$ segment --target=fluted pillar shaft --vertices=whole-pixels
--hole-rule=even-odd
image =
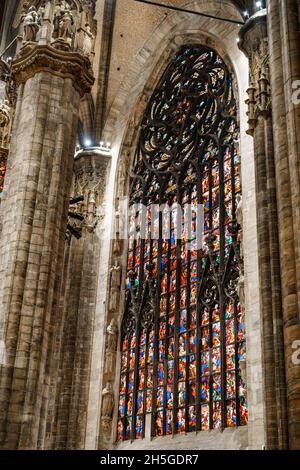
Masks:
[[[79,53],[60,50],[52,46],[30,43],[22,48],[12,65],[13,75],[19,86],[14,125],[9,156],[9,169],[5,183],[5,194],[1,206],[2,230],[0,244],[1,261],[0,270],[0,325],[1,337],[6,349],[6,362],[0,369],[0,440],[2,448],[35,448],[38,440],[40,411],[47,392],[52,337],[56,326],[57,293],[60,285],[67,219],[80,100],[80,96],[90,89],[93,82],[89,61]]]
[[[98,280],[97,272],[100,261],[101,237],[99,237],[99,230],[103,221],[101,217],[101,207],[105,194],[108,173],[111,157],[109,152],[94,148],[82,150],[76,154],[74,165],[74,176],[75,180],[74,189],[75,195],[84,195],[84,202],[79,204],[77,209],[84,215],[81,239],[72,238],[69,246],[66,274],[66,287],[64,292],[62,309],[63,323],[58,365],[58,372],[59,378],[56,393],[56,406],[53,427],[51,447],[58,449],[84,449],[85,439],[91,360],[93,341],[93,332]]]

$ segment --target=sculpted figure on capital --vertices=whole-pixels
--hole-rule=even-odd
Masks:
[[[39,15],[35,7],[36,6],[31,6],[28,11],[23,18],[24,33],[23,37],[25,42],[34,42],[36,41],[38,30],[39,32],[40,20]]]
[[[74,17],[70,6],[66,1],[60,0],[56,7],[54,14],[54,35],[56,39],[61,39],[66,42],[70,42],[73,37],[74,33],[73,29],[74,25]]]

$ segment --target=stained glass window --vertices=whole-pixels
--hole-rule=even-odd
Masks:
[[[244,316],[237,293],[240,267],[240,242],[239,227],[236,221],[236,210],[241,190],[239,166],[237,107],[234,95],[233,77],[224,61],[213,49],[198,44],[181,47],[165,71],[148,104],[141,126],[131,182],[130,203],[135,208],[130,213],[129,242],[126,287],[126,303],[122,328],[121,351],[121,370],[118,421],[118,440],[136,439],[145,437],[146,421],[152,436],[156,436],[245,425],[247,421],[246,387],[241,374],[241,362],[245,357],[245,337]],[[198,203],[204,207],[204,228],[200,246],[196,227],[197,217],[193,209]],[[188,227],[184,222],[185,207],[192,207]],[[182,207],[181,215],[172,207]]]
[[[6,158],[0,154],[0,194],[3,191],[4,179],[6,171]]]

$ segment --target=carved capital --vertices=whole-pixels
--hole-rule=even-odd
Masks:
[[[26,43],[12,63],[12,75],[17,85],[24,83],[37,73],[45,71],[57,76],[71,79],[75,88],[82,96],[91,90],[94,80],[91,64],[88,58],[77,52],[73,52],[59,49],[49,45],[42,45],[34,43]]]
[[[269,58],[267,28],[266,11],[264,8],[251,17],[241,29],[239,35],[240,39],[239,44],[240,49],[245,53],[249,60],[249,87],[247,91],[248,95],[246,102],[248,106],[248,123],[249,127],[248,132],[252,136],[257,124],[259,116],[267,117],[270,115],[271,103],[270,81],[269,70]]]
[[[111,154],[99,148],[81,149],[75,156],[74,168],[75,178],[75,193],[80,194],[84,196],[84,201],[80,209],[84,216],[85,217],[84,226],[89,232],[94,232],[101,217],[98,213],[98,209],[103,202],[106,185],[106,180],[109,167],[111,160]]]

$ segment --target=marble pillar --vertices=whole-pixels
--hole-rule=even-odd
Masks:
[[[280,239],[281,275],[283,315],[284,348],[285,358],[286,380],[285,384],[287,399],[288,432],[289,440],[288,445],[290,449],[300,449],[300,364],[294,360],[295,346],[300,339],[300,238],[299,234],[300,222],[299,212],[300,208],[299,173],[300,151],[299,131],[300,121],[300,105],[293,99],[294,83],[300,80],[299,12],[300,1],[296,0],[283,0],[279,2],[268,2],[268,33],[270,53],[270,71],[272,90],[272,106],[274,126],[274,154],[276,170],[276,182]]]

